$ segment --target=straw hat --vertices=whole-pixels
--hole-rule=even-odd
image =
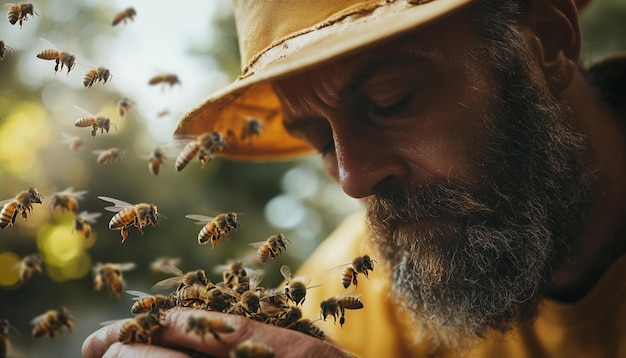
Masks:
[[[314,150],[306,143],[289,135],[283,127],[280,102],[271,85],[272,81],[312,68],[328,61],[426,24],[435,19],[459,9],[475,0],[284,0],[265,1],[233,0],[242,62],[242,74],[230,85],[214,94],[182,117],[174,133],[177,138],[194,136],[213,131],[219,131],[226,136],[227,144],[217,155],[234,159],[256,161],[290,159],[310,153]],[[262,125],[259,135],[245,135],[250,117],[259,120]],[[590,0],[575,0],[579,9]]]

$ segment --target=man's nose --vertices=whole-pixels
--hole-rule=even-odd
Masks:
[[[380,138],[380,133],[373,129],[365,129],[357,131],[353,130],[349,131],[335,130],[334,136],[335,144],[335,150],[339,183],[346,194],[354,198],[363,198],[394,187],[398,188],[406,179],[408,169],[395,149],[394,143],[387,143]]]

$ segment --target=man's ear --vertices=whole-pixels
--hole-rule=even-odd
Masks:
[[[535,57],[543,70],[550,88],[558,91],[566,89],[570,85],[578,66],[581,49],[581,35],[577,7],[573,0],[529,0],[526,21],[535,38],[531,40],[530,47],[535,53]]]

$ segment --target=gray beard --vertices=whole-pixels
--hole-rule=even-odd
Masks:
[[[441,183],[415,188],[383,188],[367,201],[368,223],[372,233],[372,240],[384,261],[392,265],[392,291],[417,325],[436,341],[463,343],[485,335],[489,330],[506,331],[514,324],[527,324],[536,314],[538,304],[555,271],[581,243],[586,221],[591,212],[596,195],[597,180],[588,162],[588,150],[583,137],[570,128],[568,113],[549,95],[548,90],[533,82],[527,64],[521,59],[511,64],[504,72],[499,99],[490,106],[491,111],[482,118],[485,124],[495,124],[488,134],[487,153],[473,163],[477,177],[465,183],[443,178]],[[425,220],[425,225],[415,226]]]

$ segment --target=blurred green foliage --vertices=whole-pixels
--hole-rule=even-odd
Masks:
[[[181,113],[175,113],[173,118],[155,119],[150,116],[163,108],[150,108],[153,112],[133,110],[123,119],[116,113],[116,101],[122,96],[133,97],[132,89],[121,87],[118,74],[125,70],[125,79],[134,81],[132,72],[147,64],[128,61],[110,83],[85,89],[80,82],[86,64],[79,65],[69,73],[54,73],[53,64],[34,57],[43,46],[39,36],[74,50],[78,58],[100,59],[116,49],[116,41],[151,12],[138,10],[137,21],[114,28],[110,26],[112,15],[126,6],[123,2],[85,1],[42,1],[34,4],[38,15],[25,22],[22,29],[4,22],[0,27],[0,39],[14,50],[0,62],[0,200],[10,198],[29,187],[36,187],[46,198],[68,187],[89,191],[78,210],[104,213],[93,226],[93,236],[87,240],[72,231],[72,215],[50,210],[48,201],[35,206],[27,222],[18,219],[14,227],[0,232],[0,318],[7,318],[20,334],[10,334],[14,357],[80,357],[80,347],[87,334],[97,329],[99,322],[130,316],[131,296],[109,297],[105,291],[94,293],[91,269],[96,262],[134,262],[138,266],[125,274],[127,288],[150,292],[151,285],[168,276],[148,270],[150,263],[160,256],[180,257],[182,271],[204,268],[214,281],[221,277],[211,269],[232,259],[248,259],[256,250],[249,245],[281,231],[294,243],[279,262],[270,262],[264,266],[267,273],[263,286],[276,286],[282,279],[277,270],[284,263],[295,269],[320,240],[350,212],[357,208],[322,172],[315,158],[292,162],[266,163],[241,163],[214,158],[204,169],[195,159],[180,174],[174,170],[174,152],[158,177],[149,174],[146,156],[153,147],[171,144],[152,134],[156,126],[171,127]],[[217,1],[213,13],[171,14],[172,22],[161,25],[172,27],[173,36],[185,37],[185,20],[203,22],[207,32],[202,41],[191,39],[185,52],[197,62],[211,67],[218,77],[233,79],[240,73],[236,34],[228,1]],[[582,15],[584,46],[583,63],[626,49],[626,4],[620,0],[597,0]],[[108,203],[96,198],[99,194],[134,203],[153,202],[165,217],[157,227],[147,227],[144,236],[131,227],[127,242],[121,245],[119,232],[108,230],[108,222],[114,214],[103,209]],[[198,245],[196,238],[201,227],[183,216],[187,214],[215,215],[228,210],[240,213],[241,228],[214,249]],[[74,333],[60,335],[52,339],[31,339],[30,319],[60,304],[66,305],[76,317],[77,323]],[[79,117],[72,104],[111,118],[119,128],[91,139],[88,128],[75,128],[72,123]],[[29,284],[16,283],[17,271],[14,264],[20,257],[37,252],[44,260],[44,275],[36,273]],[[114,147],[122,148],[127,154],[122,164],[98,165],[93,151]],[[62,140],[62,132],[86,139],[86,149],[73,153]],[[165,12],[164,1],[151,1],[142,5],[153,13]],[[183,93],[200,101],[219,85],[207,83],[203,93]],[[282,216],[298,212],[299,216],[284,226],[277,226]],[[292,203],[281,210],[270,210],[272,203]],[[163,103],[167,103],[168,91],[157,92]],[[145,78],[136,78],[137,85],[146,87]],[[165,38],[162,51],[169,52]],[[134,41],[161,41],[148,38]],[[162,53],[153,53],[157,62]],[[185,4],[193,8],[194,1]]]

